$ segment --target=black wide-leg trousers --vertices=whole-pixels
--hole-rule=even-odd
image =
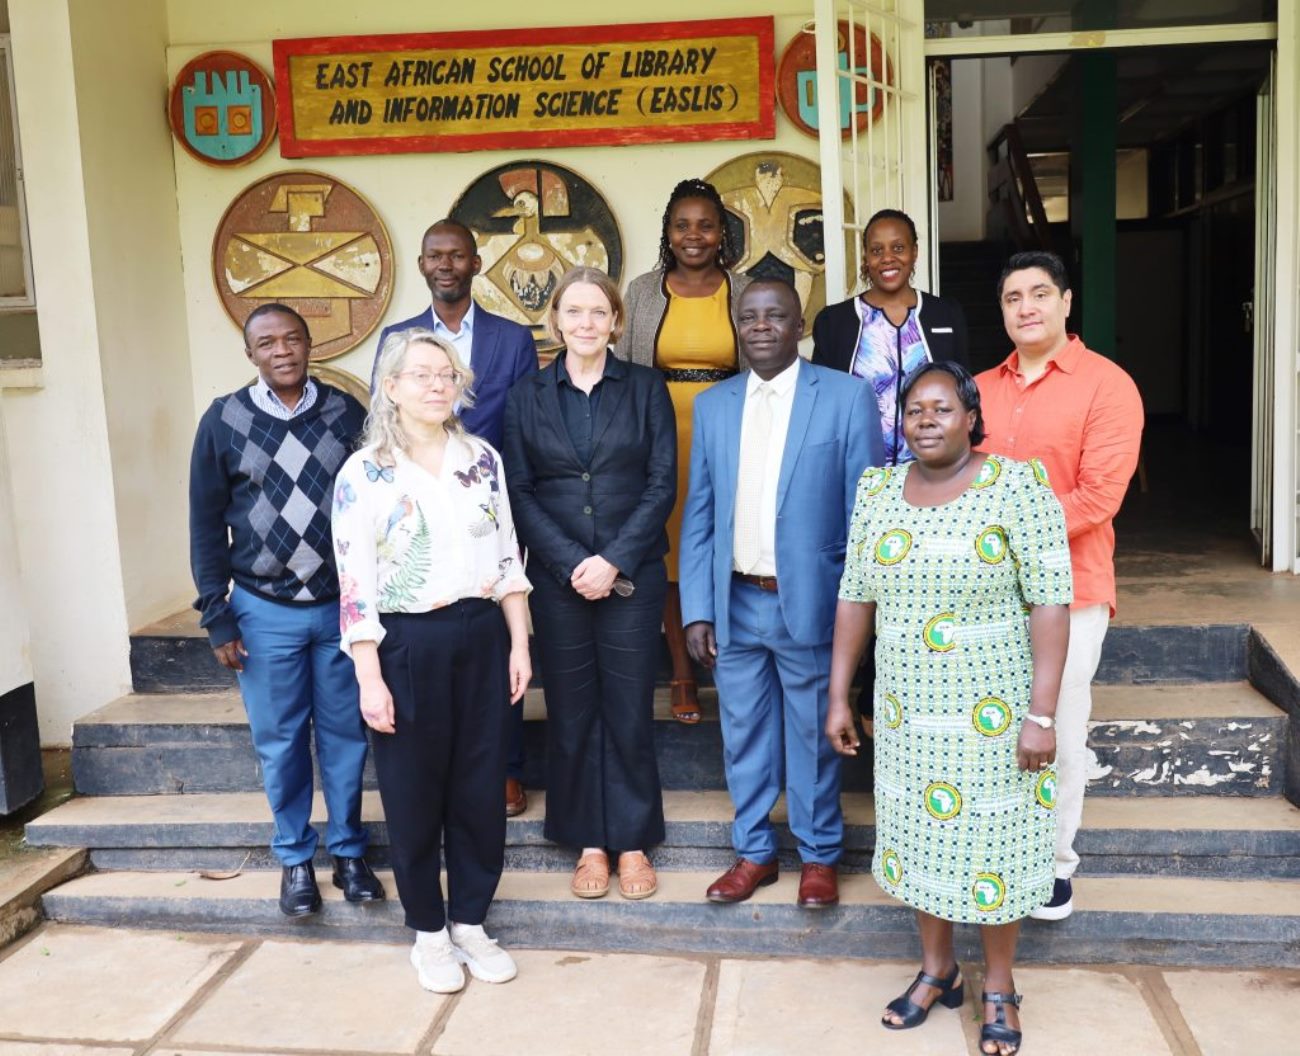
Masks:
[[[388,832],[393,868],[407,926],[420,931],[440,931],[447,919],[464,924],[483,923],[504,868],[506,759],[508,751],[509,687],[509,633],[499,606],[489,601],[471,598],[422,614],[380,614],[386,635],[378,648],[382,674],[394,702],[395,734],[373,734],[374,758]],[[444,840],[447,876],[447,899],[444,907],[440,875]]]
[[[544,573],[536,575],[530,603],[547,708],[547,770],[545,838],[570,847],[602,847],[614,852],[647,848],[664,840],[662,796],[654,744],[653,694],[660,649],[660,632],[667,577],[662,560],[636,570],[634,595],[627,599],[614,594],[592,603]]]

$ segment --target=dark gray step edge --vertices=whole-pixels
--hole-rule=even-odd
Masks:
[[[1231,879],[1300,878],[1300,830],[1167,830],[1100,828],[1082,830],[1075,844],[1086,875],[1150,875]],[[28,843],[36,847],[90,847],[94,866],[103,870],[191,870],[278,869],[267,845],[271,836],[270,823],[204,824],[156,825],[46,825],[29,829]],[[727,822],[668,822],[666,842],[652,851],[656,867],[671,871],[725,870],[734,860]],[[545,841],[540,820],[512,820],[507,829],[506,868],[512,871],[567,871],[573,867],[574,852]],[[873,825],[848,825],[845,832],[845,851],[840,870],[853,873],[870,871],[875,834]],[[390,863],[386,826],[381,822],[368,825],[372,845],[367,857],[379,868]],[[791,870],[799,866],[795,842],[784,825],[777,825],[782,864]],[[321,871],[329,869],[330,858],[323,849],[316,856]]]
[[[791,905],[714,906],[709,904],[606,901],[590,903],[498,899],[493,905],[486,926],[508,947],[711,954],[761,954],[914,959],[919,953],[912,910],[902,905],[838,907],[813,913]],[[1064,922],[1047,924],[1026,920],[1017,954],[1022,963],[1139,963],[1181,966],[1300,967],[1300,919],[1281,916],[1182,913],[1091,912],[1080,910]],[[393,901],[362,907],[329,901],[317,917],[294,921],[282,917],[273,899],[156,897],[147,899],[74,894],[65,887],[44,895],[46,917],[61,923],[152,929],[176,929],[336,940],[410,942],[410,932],[403,926],[400,906]],[[979,958],[977,929],[958,928],[958,956],[969,961]]]
[[[1107,633],[1096,681],[1105,684],[1123,684],[1190,681],[1205,682],[1239,681],[1247,676],[1247,626],[1243,624],[1194,625],[1112,626]],[[199,691],[234,687],[234,674],[216,663],[205,638],[194,636],[131,636],[130,663],[136,692]],[[661,679],[669,678],[666,651],[661,644]],[[703,683],[712,684],[708,671],[696,672]],[[542,684],[544,674],[536,663],[535,684]]]
[[[1273,795],[1283,791],[1284,773],[1280,764],[1288,733],[1285,713],[1272,718],[1214,718],[1148,721],[1122,720],[1095,723],[1088,740],[1105,774],[1089,782],[1089,795],[1164,795],[1169,793],[1246,796]],[[151,743],[139,724],[79,724],[74,734],[73,771],[75,786],[84,795],[109,795],[260,791],[261,776],[246,727],[226,727],[228,738],[223,741],[199,724],[194,726],[194,740],[185,740],[187,727],[175,725],[164,727],[171,743]],[[654,724],[661,783],[668,790],[720,790],[725,788],[720,727],[715,722],[687,728],[667,721]],[[527,765],[524,783],[531,788],[544,788],[546,747],[544,721],[526,723]],[[841,784],[845,791],[870,791],[870,761],[864,756],[844,762]],[[368,762],[364,780],[367,788],[375,788],[374,770]]]

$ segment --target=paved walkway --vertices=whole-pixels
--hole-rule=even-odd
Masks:
[[[894,1035],[877,1026],[878,1009],[903,988],[914,966],[882,962],[515,951],[521,975],[504,987],[476,983],[450,998],[419,990],[404,947],[368,943],[265,940],[195,934],[45,925],[0,953],[0,1056],[214,1056],[220,1053],[435,1054],[439,1056],[571,1056],[612,1053],[622,1056],[824,1056],[874,1054],[957,1056],[978,1053],[976,1007],[969,999],[959,1015],[939,1008],[920,1029]],[[1027,996],[1023,1014],[1027,1054],[1049,1056],[1119,1052],[1134,1056],[1300,1053],[1293,1020],[1300,1003],[1300,972],[1134,968],[1020,968],[1016,980]]]

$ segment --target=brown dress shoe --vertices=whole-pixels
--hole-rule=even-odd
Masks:
[[[838,903],[839,899],[837,871],[834,866],[812,863],[803,863],[801,871],[801,876],[798,893],[798,905],[807,908],[828,908]]]
[[[717,903],[734,903],[744,901],[750,898],[758,887],[774,883],[778,880],[779,866],[776,860],[768,864],[760,864],[740,857],[734,865],[708,888],[706,896],[709,901]]]
[[[514,778],[506,778],[506,817],[513,817],[523,813],[527,810],[528,802],[526,792],[520,781]]]

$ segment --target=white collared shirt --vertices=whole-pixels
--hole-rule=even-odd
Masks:
[[[751,574],[764,576],[776,576],[776,514],[778,486],[801,358],[797,356],[795,362],[767,383],[772,391],[771,401],[772,419],[766,455],[759,523],[759,559]],[[747,383],[740,441],[742,452],[752,436],[750,409],[756,400],[755,394],[764,380],[751,370]],[[733,554],[736,541],[733,537]]]
[[[435,307],[433,311],[433,331],[436,336],[443,338],[452,344],[463,364],[468,367],[472,367],[472,337],[475,318],[475,302],[471,299],[470,305],[462,320],[459,331],[452,331],[440,318]]]
[[[306,380],[302,394],[296,405],[291,409],[286,406],[261,376],[250,386],[250,395],[255,405],[261,410],[280,420],[292,420],[305,412],[315,405],[317,397],[317,388],[310,376]]]

